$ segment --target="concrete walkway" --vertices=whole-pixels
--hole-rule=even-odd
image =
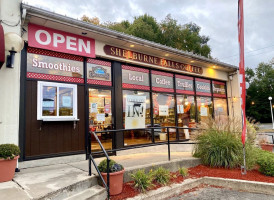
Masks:
[[[64,188],[69,191],[71,189],[70,186],[82,182],[92,181],[95,176],[92,177],[88,176],[88,161],[80,161],[76,162],[72,162],[64,164],[59,164],[21,169],[21,172],[15,174],[13,181],[2,183],[0,183],[0,199],[16,200],[35,199],[45,199]],[[194,166],[200,163],[199,159],[193,158],[190,152],[171,152],[171,162],[168,161],[167,153],[142,153],[129,155],[113,156],[111,158],[123,165],[127,172],[141,168],[153,167],[154,166],[166,164],[172,165],[173,169],[178,169],[178,165],[186,164],[186,167]],[[96,162],[97,164],[104,158],[97,158]],[[38,160],[37,160],[31,162],[43,162]],[[92,173],[96,172],[93,168]]]

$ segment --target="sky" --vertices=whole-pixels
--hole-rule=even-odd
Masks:
[[[201,27],[201,35],[205,35],[211,37],[208,43],[212,50],[211,55],[221,61],[227,63],[238,66],[239,60],[239,49],[237,32],[238,8],[238,0],[144,0],[54,0],[23,0],[24,3],[50,11],[77,19],[79,19],[84,15],[91,17],[98,17],[101,23],[106,22],[120,22],[123,20],[133,21],[135,16],[139,16],[144,14],[148,14],[152,16],[160,23],[169,14],[181,24],[192,22]],[[274,0],[244,0],[245,56],[245,66],[255,69],[261,62],[269,63],[274,57]]]

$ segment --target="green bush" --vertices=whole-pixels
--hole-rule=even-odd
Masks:
[[[263,174],[269,176],[274,176],[274,155],[273,153],[261,150],[260,149],[259,155],[257,161],[258,165],[260,166],[259,171]]]
[[[201,158],[202,163],[209,166],[213,167],[217,167],[234,168],[239,166],[242,154],[242,146],[241,141],[238,135],[234,134],[224,131],[220,131],[209,129],[203,133],[196,137],[197,143],[194,148],[194,156]]]
[[[188,169],[184,167],[180,167],[182,168],[179,168],[179,172],[181,176],[185,177],[188,176]]]
[[[133,178],[134,183],[134,187],[138,189],[139,191],[144,192],[149,189],[149,188],[153,186],[153,182],[152,184],[153,179],[151,173],[147,174],[146,174],[144,170],[138,170],[138,171],[132,174],[131,175],[132,180]]]
[[[115,161],[110,159],[109,166],[110,171],[109,172],[111,173],[121,171],[125,168],[120,164],[116,163]],[[107,159],[105,159],[99,163],[98,168],[100,172],[107,173]]]
[[[0,147],[0,158],[7,159],[14,159],[14,157],[19,155],[20,154],[20,150],[18,146],[14,144],[1,144]]]
[[[153,179],[157,182],[162,185],[165,185],[169,183],[170,179],[170,174],[169,170],[166,169],[162,167],[157,168],[154,172],[152,172]]]

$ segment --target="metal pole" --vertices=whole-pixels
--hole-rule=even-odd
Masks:
[[[274,129],[274,125],[273,114],[272,105],[272,101],[270,100],[271,116],[272,118],[273,129]]]
[[[167,128],[167,132],[168,142],[168,159],[170,162],[170,141],[169,132],[169,128]]]
[[[243,154],[244,162],[244,166],[241,166],[241,171],[242,175],[243,175],[247,174],[246,167],[246,160],[245,149],[245,145],[243,145]]]

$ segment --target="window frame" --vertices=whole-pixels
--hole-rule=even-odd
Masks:
[[[78,117],[78,113],[77,94],[77,85],[75,84],[57,83],[53,82],[39,81],[37,83],[37,120],[48,121],[79,121]],[[57,93],[56,104],[57,102],[56,111],[56,116],[43,116],[42,114],[43,110],[42,106],[43,96],[43,87],[45,86],[56,87],[57,89]],[[59,94],[59,87],[70,88],[73,90],[73,106],[72,104],[73,110],[73,115],[71,116],[59,116]]]

